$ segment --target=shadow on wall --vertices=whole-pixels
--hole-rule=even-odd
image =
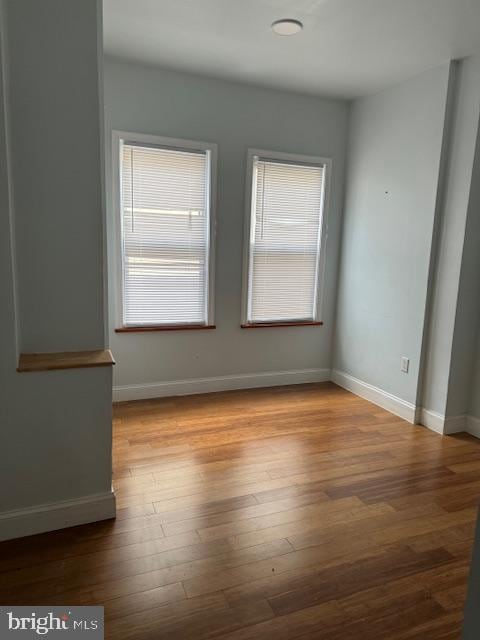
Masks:
[[[465,610],[464,626],[463,631],[462,640],[478,640],[480,637],[480,513],[477,521],[470,575],[468,592]]]

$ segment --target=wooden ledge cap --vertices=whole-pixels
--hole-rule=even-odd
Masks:
[[[24,353],[20,354],[17,372],[25,372],[46,371],[79,368],[98,367],[111,366],[116,363],[110,350],[101,350],[70,352],[30,353]]]

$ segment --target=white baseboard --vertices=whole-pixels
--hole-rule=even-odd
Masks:
[[[466,421],[467,427],[466,429],[468,433],[475,437],[480,438],[480,419],[473,416],[468,415],[467,417],[466,415]]]
[[[430,410],[421,409],[420,423],[438,433],[445,435],[450,435],[461,432],[466,432],[480,439],[480,419],[468,415],[446,416]]]
[[[0,541],[17,538],[92,522],[108,519],[115,517],[116,509],[115,496],[113,490],[103,494],[92,495],[72,500],[40,505],[35,507],[0,513]]]
[[[113,398],[114,402],[214,392],[232,390],[330,381],[412,423],[419,423],[440,434],[445,435],[466,431],[472,435],[480,438],[480,419],[465,415],[449,417],[414,405],[392,394],[341,371],[325,369],[304,369],[228,375],[223,376],[117,386],[113,387]]]
[[[233,390],[275,386],[327,381],[331,380],[330,369],[304,369],[300,370],[292,370],[229,375],[212,377],[128,385],[122,386],[113,386],[113,402],[174,396]]]
[[[331,378],[333,382],[357,395],[374,403],[411,423],[415,423],[416,419],[416,406],[375,386],[371,385],[343,372],[333,369]]]
[[[419,412],[420,415],[418,421],[420,424],[440,434],[444,434],[445,424],[445,416],[436,412],[422,408],[421,408]]]

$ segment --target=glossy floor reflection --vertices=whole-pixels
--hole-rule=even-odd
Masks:
[[[0,544],[1,600],[10,604],[105,604],[107,638],[236,639],[411,640],[459,639],[475,518],[480,491],[480,442],[469,436],[442,437],[420,426],[413,426],[330,383],[323,383],[118,404],[114,412],[114,483],[119,511],[116,520]]]

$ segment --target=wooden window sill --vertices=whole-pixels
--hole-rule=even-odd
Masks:
[[[116,364],[110,349],[102,350],[70,352],[30,353],[24,353],[20,354],[17,372],[29,372],[59,370],[79,368],[98,367],[111,366]]]
[[[324,322],[318,321],[307,321],[305,322],[286,322],[264,323],[253,323],[241,324],[241,329],[271,328],[282,327],[292,327],[315,326],[322,326]]]
[[[148,332],[176,331],[197,330],[209,330],[216,329],[216,325],[157,325],[153,326],[142,326],[120,327],[115,329],[115,333],[125,333]]]

